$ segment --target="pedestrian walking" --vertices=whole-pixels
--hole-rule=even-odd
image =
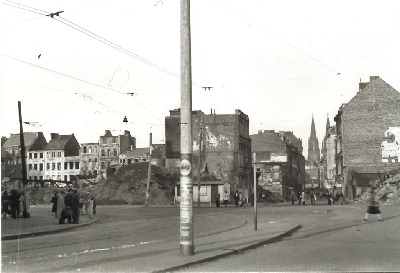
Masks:
[[[1,208],[2,218],[5,219],[8,213],[9,209],[8,210],[9,204],[9,199],[8,194],[6,190],[5,189],[2,193],[1,200]]]
[[[94,197],[92,196],[90,197],[89,197],[87,201],[88,205],[88,215],[91,220],[93,217],[93,211]]]
[[[316,198],[314,191],[311,191],[310,196],[312,206],[313,205],[315,204]]]
[[[236,207],[240,206],[239,205],[240,196],[237,190],[234,195],[234,199]]]
[[[67,218],[66,212],[65,197],[65,192],[62,190],[60,193],[60,197],[59,195],[57,199],[56,214],[56,218],[60,219],[59,220],[59,224],[65,224],[65,218]]]
[[[381,212],[379,208],[379,203],[378,199],[376,195],[376,187],[373,187],[370,192],[369,203],[366,215],[365,216],[364,221],[368,221],[368,215],[371,214],[377,214],[379,221],[382,221],[381,215]]]
[[[54,192],[54,195],[51,200],[50,203],[52,203],[52,215],[54,215],[57,219],[57,207],[58,193],[56,192]]]
[[[290,196],[290,200],[292,204],[293,206],[295,202],[295,194],[293,190],[291,190]]]
[[[305,205],[306,195],[304,190],[303,190],[301,195],[302,205]]]
[[[229,197],[229,195],[226,190],[223,197],[223,202],[225,206],[226,207],[228,203]]]
[[[301,192],[299,192],[301,191],[297,192],[298,204],[299,205],[301,205]]]
[[[15,219],[16,219],[19,214],[20,207],[19,196],[18,192],[16,189],[12,189],[10,192],[9,198],[9,202],[11,213],[11,217]]]
[[[219,208],[220,206],[220,194],[217,192],[215,196],[216,198],[216,207]]]

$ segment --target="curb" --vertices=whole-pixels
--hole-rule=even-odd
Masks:
[[[101,219],[95,219],[94,221],[87,223],[83,224],[75,225],[68,226],[64,228],[55,229],[53,230],[43,231],[28,233],[17,234],[9,235],[5,235],[1,237],[1,241],[12,240],[25,238],[29,237],[33,237],[45,235],[58,233],[64,231],[74,229],[81,227],[90,225],[99,221]]]
[[[295,227],[279,235],[260,242],[238,249],[230,251],[226,253],[207,258],[192,262],[160,270],[154,271],[151,273],[158,273],[171,272],[183,269],[192,266],[217,260],[219,259],[228,257],[234,255],[241,254],[245,252],[256,248],[262,245],[275,243],[280,241],[284,238],[290,236],[297,231],[303,227],[300,224]]]

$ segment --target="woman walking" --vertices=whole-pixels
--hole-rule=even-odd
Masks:
[[[381,213],[379,209],[379,202],[377,201],[377,197],[375,191],[376,191],[376,187],[374,187],[371,189],[369,203],[366,215],[365,216],[364,221],[368,221],[368,215],[371,214],[377,214],[379,221],[382,221],[382,219],[380,215]]]
[[[57,200],[57,205],[56,216],[59,220],[59,224],[65,224],[65,218],[66,218],[65,214],[65,210],[66,208],[64,199],[65,197],[65,192],[61,190],[60,195]]]

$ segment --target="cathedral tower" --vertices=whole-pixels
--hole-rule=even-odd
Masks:
[[[318,166],[320,163],[320,151],[318,137],[317,139],[315,127],[314,119],[312,116],[311,132],[310,136],[308,140],[308,155],[307,159],[312,166],[315,162]]]

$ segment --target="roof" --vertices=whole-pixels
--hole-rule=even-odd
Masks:
[[[7,149],[12,147],[16,147],[20,146],[20,134],[11,134],[10,136],[4,144],[3,146],[7,151]],[[24,138],[25,147],[29,148],[34,142],[38,137],[38,133],[36,132],[25,132],[24,134],[23,132]]]
[[[149,152],[149,148],[138,148],[134,150],[128,150],[120,154],[125,154],[127,158],[135,158],[143,156],[148,156]]]
[[[49,142],[46,148],[46,150],[59,150],[64,149],[65,146],[72,136],[73,135],[58,135],[49,141]]]

